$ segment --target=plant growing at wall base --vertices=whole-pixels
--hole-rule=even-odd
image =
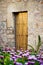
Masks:
[[[33,55],[34,54],[38,54],[39,52],[40,46],[42,45],[41,40],[41,38],[39,34],[38,37],[38,43],[36,47],[36,51],[33,46],[29,45],[27,46],[30,46],[32,50]]]

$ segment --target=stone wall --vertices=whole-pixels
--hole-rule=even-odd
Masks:
[[[3,33],[2,34],[0,33],[1,36],[3,36],[2,38],[2,41],[4,39],[4,42],[6,44],[6,43],[9,44],[9,46],[14,46],[15,45],[15,35],[14,35],[15,31],[14,30],[16,29],[14,27],[15,27],[14,21],[15,22],[13,18],[13,15],[12,12],[17,12],[17,11],[28,11],[28,44],[30,44],[34,46],[34,49],[37,44],[36,44],[38,39],[39,39],[37,38],[39,34],[41,36],[41,39],[43,43],[43,0],[29,0],[27,2],[25,2],[23,0],[21,0],[21,2],[17,2],[17,0],[2,0],[0,1],[0,22],[4,22],[4,21],[7,22],[5,23],[6,24],[5,27],[6,27],[6,29],[4,29],[6,31]],[[3,31],[3,28],[2,31]],[[4,38],[4,37],[6,37]],[[3,35],[4,35],[4,36]],[[6,42],[5,42],[6,41]]]

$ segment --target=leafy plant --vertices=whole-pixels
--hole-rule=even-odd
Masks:
[[[38,54],[41,44],[42,46],[41,39],[40,35],[38,35],[38,43],[36,47],[36,51],[33,46],[29,45],[27,46],[30,46],[32,50],[33,55],[34,54]]]
[[[24,65],[25,63],[24,59],[22,58],[18,58],[16,62],[22,63]]]
[[[23,58],[18,58],[16,62],[22,63],[24,65],[26,61],[27,62],[28,62],[28,58],[26,57],[21,57]]]
[[[4,61],[4,65],[14,65],[14,63],[12,59],[11,60],[9,54],[5,54],[8,56],[5,56]]]

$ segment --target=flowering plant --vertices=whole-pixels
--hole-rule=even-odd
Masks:
[[[23,49],[17,50],[15,51],[14,47],[13,49],[12,49],[8,47],[6,47],[2,49],[0,56],[0,65],[41,65],[42,64],[43,65],[43,58],[42,60],[43,56],[41,59],[40,55],[31,55],[31,51],[30,53],[29,50],[23,51]]]

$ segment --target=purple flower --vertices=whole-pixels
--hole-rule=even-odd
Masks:
[[[16,65],[22,65],[22,63],[16,62]]]
[[[43,64],[43,60],[36,60],[40,62],[40,64]]]
[[[42,65],[43,65],[43,64],[39,64]]]
[[[30,60],[37,60],[37,58],[33,55],[31,55],[27,58]]]
[[[12,52],[9,54],[14,55],[14,53]]]
[[[12,57],[12,58],[15,62],[17,59],[16,57]]]
[[[5,57],[1,55],[0,58],[1,59],[3,59]]]
[[[32,64],[33,65],[34,65],[35,62],[31,61],[28,61],[28,65]]]
[[[12,51],[8,50],[7,52],[10,53]]]

